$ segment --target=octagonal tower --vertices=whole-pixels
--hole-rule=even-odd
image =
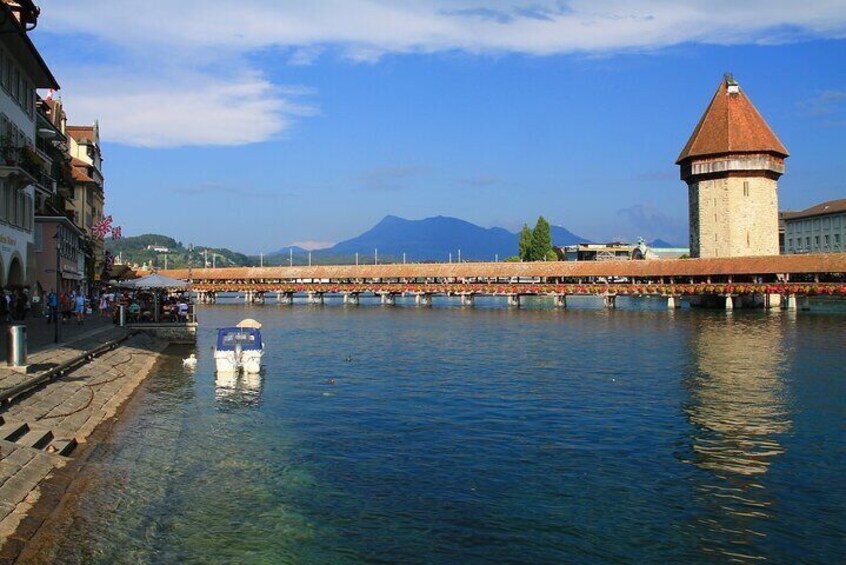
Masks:
[[[728,257],[779,254],[777,181],[784,171],[784,159],[789,156],[787,151],[731,75],[727,74],[676,162],[680,167],[681,179],[688,183],[690,247],[692,257]]]

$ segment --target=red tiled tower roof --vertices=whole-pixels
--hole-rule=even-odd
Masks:
[[[675,163],[680,164],[687,159],[736,153],[763,153],[774,154],[783,158],[789,155],[786,149],[736,82],[728,75],[720,84],[712,100]]]

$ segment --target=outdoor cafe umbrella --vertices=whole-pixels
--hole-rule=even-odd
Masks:
[[[122,281],[119,285],[126,288],[143,289],[183,289],[188,288],[189,283],[185,281],[168,277],[158,274],[153,274],[133,280]]]
[[[136,279],[122,282],[121,286],[127,288],[159,291],[167,289],[185,289],[189,287],[189,283],[185,281],[164,276],[156,273]],[[158,322],[159,315],[158,306],[159,299],[158,292],[154,292],[154,311],[155,321]]]

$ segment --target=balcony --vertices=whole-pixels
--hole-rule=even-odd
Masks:
[[[34,148],[27,146],[18,146],[10,144],[1,144],[0,149],[0,177],[10,182],[14,188],[18,190],[30,185],[42,186],[45,191],[52,193],[54,186],[53,180],[48,173],[45,167],[45,161]]]

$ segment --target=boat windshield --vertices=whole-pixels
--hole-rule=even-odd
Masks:
[[[260,350],[262,347],[261,335],[257,329],[251,328],[222,328],[218,330],[217,350],[224,351],[230,351],[234,350],[236,346],[240,346],[241,350]]]

